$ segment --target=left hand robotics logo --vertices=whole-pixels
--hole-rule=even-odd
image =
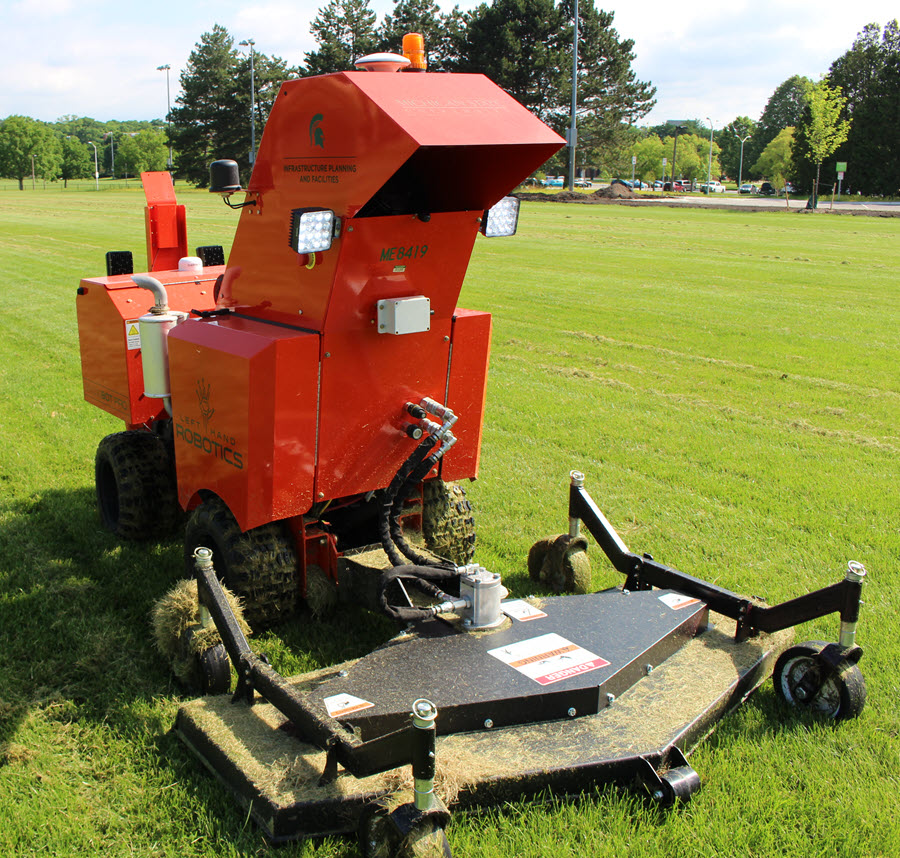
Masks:
[[[198,382],[196,391],[199,403],[199,410],[204,422],[204,431],[208,430],[209,421],[215,412],[215,409],[210,406],[210,395],[211,385],[205,382],[205,378],[201,378]]]

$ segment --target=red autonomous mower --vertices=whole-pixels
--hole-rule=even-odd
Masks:
[[[211,188],[241,214],[228,262],[217,245],[188,250],[185,213],[167,173],[144,173],[148,273],[135,274],[131,252],[108,252],[106,276],[81,280],[77,302],[85,399],[123,420],[126,430],[102,439],[96,455],[97,501],[104,526],[125,539],[168,535],[187,513],[184,556],[194,580],[170,652],[185,657],[207,695],[181,707],[177,734],[235,794],[273,841],[357,829],[366,855],[447,854],[447,805],[495,801],[544,789],[579,790],[601,781],[638,785],[662,805],[688,798],[700,785],[684,754],[773,671],[776,691],[786,702],[838,719],[858,715],[866,696],[855,638],[864,568],[852,562],[840,583],[771,608],[629,551],[572,471],[566,534],[536,542],[527,561],[530,573],[560,595],[528,600],[509,599],[498,575],[474,563],[474,519],[459,482],[478,474],[491,316],[456,306],[475,238],[515,234],[519,200],[505,195],[563,145],[562,139],[482,75],[416,73],[417,58],[388,54],[363,58],[355,71],[285,82],[277,95],[246,190],[232,160],[211,164]],[[237,594],[253,629],[283,620],[305,599],[316,614],[343,600],[359,601],[398,620],[403,632],[389,644],[354,662],[296,677],[282,678],[249,644],[241,617],[221,584]],[[584,528],[625,578],[620,588],[590,594]],[[840,615],[839,642],[789,646],[793,625],[834,612]]]

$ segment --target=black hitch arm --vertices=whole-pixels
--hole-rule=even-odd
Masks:
[[[750,599],[657,562],[649,555],[638,556],[630,551],[584,488],[584,476],[576,471],[572,471],[569,498],[569,536],[577,536],[582,522],[616,569],[626,576],[625,589],[637,591],[654,587],[674,590],[702,601],[714,611],[736,621],[736,640],[743,640],[760,632],[775,632],[833,613],[839,613],[841,621],[841,645],[848,648],[854,645],[863,580],[866,573],[862,564],[851,561],[844,579],[840,582],[771,607],[758,604]]]
[[[281,712],[293,725],[303,740],[327,752],[327,761],[323,777],[327,780],[336,776],[338,763],[356,777],[364,777],[412,763],[415,745],[412,726],[363,742],[353,733],[339,728],[338,723],[319,714],[310,702],[269,665],[265,657],[252,651],[230,607],[214,570],[211,551],[199,547],[195,553],[195,574],[200,604],[209,612],[238,675],[238,685],[234,697],[234,703],[243,700],[252,705],[255,691]]]

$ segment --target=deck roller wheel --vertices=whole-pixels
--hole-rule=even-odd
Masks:
[[[151,613],[151,620],[156,647],[166,658],[177,679],[194,694],[222,694],[229,690],[231,682],[230,661],[214,624],[203,625],[201,621],[197,582],[193,579],[184,579],[176,584],[163,596],[156,601]],[[225,590],[225,597],[242,631],[246,634],[250,633],[239,601],[230,591]]]
[[[560,593],[565,592],[583,594],[591,592],[591,568],[587,552],[587,541],[583,536],[574,537],[564,534],[559,536],[542,539],[535,543],[529,552],[528,561],[528,571],[532,580],[544,582],[553,592]]]
[[[435,479],[423,483],[423,535],[427,549],[440,557],[448,559],[460,566],[468,564],[474,556],[476,540],[475,523],[471,506],[462,487],[455,483]]]
[[[673,768],[660,775],[660,790],[662,794],[658,801],[661,807],[670,808],[679,802],[687,802],[700,788],[701,784],[699,776],[692,767],[685,765]]]
[[[200,681],[200,694],[205,695],[212,695],[225,694],[230,690],[231,682],[231,673],[230,660],[223,644],[220,643],[203,651],[197,655],[197,668]]]
[[[176,484],[169,454],[162,439],[151,432],[133,430],[107,435],[99,444],[95,458],[95,480],[97,507],[103,526],[120,538],[131,540],[142,540],[165,537],[174,530],[180,513]]]
[[[290,535],[281,523],[275,522],[242,532],[230,510],[222,500],[214,496],[208,498],[192,512],[186,527],[184,549],[185,568],[192,576],[194,567],[193,553],[200,545],[213,550],[213,562],[217,575],[230,590],[241,598],[246,619],[255,632],[293,615],[297,604],[297,557]]]
[[[805,709],[836,721],[857,717],[863,710],[866,698],[866,687],[862,673],[856,663],[838,660],[836,665],[821,657],[823,652],[830,645],[820,641],[810,641],[789,648],[783,652],[777,661],[773,673],[773,681],[776,693],[781,700],[794,708]]]

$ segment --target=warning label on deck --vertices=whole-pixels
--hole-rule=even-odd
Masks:
[[[488,651],[489,654],[542,685],[547,685],[607,666],[610,662],[565,639],[555,633],[551,633]]]
[[[669,607],[676,610],[684,608],[693,605],[699,604],[699,599],[675,593],[668,593],[659,596],[659,600]]]
[[[508,600],[500,603],[502,612],[511,618],[520,622],[528,621],[548,616],[544,612],[524,600]]]
[[[127,350],[135,350],[141,348],[141,343],[139,325],[139,319],[125,320],[125,326],[127,345]]]
[[[374,703],[365,700],[348,694],[340,694],[327,697],[323,699],[327,711],[330,717],[339,718],[358,711],[373,707]]]

